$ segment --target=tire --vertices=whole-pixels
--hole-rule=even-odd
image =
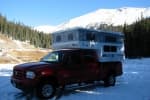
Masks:
[[[109,75],[104,81],[104,86],[107,87],[111,86],[115,86],[116,81],[116,77],[113,75]]]
[[[56,92],[56,88],[54,84],[55,83],[49,82],[43,82],[38,86],[37,91],[38,98],[39,97],[44,99],[53,98]]]

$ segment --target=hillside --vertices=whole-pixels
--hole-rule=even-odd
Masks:
[[[39,60],[42,56],[46,55],[50,50],[43,50],[36,48],[32,45],[31,45],[27,42],[22,42],[17,40],[13,40],[10,38],[6,38],[8,37],[2,34],[0,34],[0,63],[20,63],[24,62],[35,61]]]
[[[7,36],[0,33],[0,49],[7,49],[5,50],[10,49],[32,49],[36,48],[32,45],[31,45],[27,42],[21,42],[16,40],[12,40],[12,39],[7,37]]]
[[[45,34],[42,32],[37,31],[28,26],[25,25],[20,22],[15,22],[7,20],[7,18],[0,13],[0,30],[1,34],[3,34],[8,37],[10,37],[14,40],[25,41],[26,43],[26,41],[31,44],[35,46],[35,47],[46,48],[50,48],[51,42],[51,35],[47,34]]]

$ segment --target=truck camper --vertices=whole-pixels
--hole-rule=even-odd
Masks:
[[[54,32],[52,35],[52,48],[55,49],[70,48],[74,48],[91,49],[96,49],[98,51],[99,57],[99,62],[113,62],[122,61],[124,58],[124,35],[122,33],[116,32],[112,32],[100,31],[91,29],[81,28],[71,28],[73,29],[61,30],[63,31]]]
[[[32,62],[21,64],[14,66],[13,71],[11,78],[11,82],[13,86],[25,92],[30,92],[35,91],[38,97],[43,99],[53,98],[57,92],[58,88],[59,89],[65,90],[63,89],[68,85],[72,85],[77,84],[75,85],[80,86],[86,84],[93,83],[96,81],[103,81],[105,87],[112,86],[114,86],[116,81],[116,77],[121,75],[123,74],[122,67],[122,61],[124,57],[123,34],[114,32],[107,32],[88,29],[82,28],[71,28],[73,29],[69,29],[61,31],[56,32],[52,34],[52,46],[54,50],[46,55],[45,57],[41,58],[41,60],[37,62]],[[80,84],[83,83],[85,84]]]

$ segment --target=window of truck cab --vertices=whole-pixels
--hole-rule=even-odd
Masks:
[[[55,63],[60,62],[60,57],[61,59],[60,52],[51,52],[45,56],[41,59],[41,61],[46,62],[57,62]]]

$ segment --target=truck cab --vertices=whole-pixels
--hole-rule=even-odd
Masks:
[[[44,98],[49,98],[53,97],[57,89],[57,88],[66,86],[67,85],[79,83],[85,83],[97,81],[104,81],[104,85],[107,86],[114,86],[115,84],[115,77],[121,75],[122,73],[122,66],[120,62],[110,63],[101,63],[98,61],[98,57],[97,50],[89,49],[60,49],[62,50],[58,50],[51,52],[40,60],[39,62],[33,62],[16,65],[13,70],[13,74],[11,78],[11,82],[13,86],[24,91],[32,91],[32,89],[36,89],[36,91],[39,97]]]

